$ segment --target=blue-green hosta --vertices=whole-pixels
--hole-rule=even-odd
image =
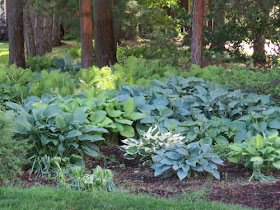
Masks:
[[[280,138],[277,132],[269,136],[263,135],[264,136],[258,135],[253,137],[249,140],[245,140],[239,143],[235,143],[228,146],[232,150],[229,154],[229,160],[234,163],[244,163],[246,167],[252,167],[254,162],[258,162],[261,163],[261,167],[262,171],[280,170]]]
[[[153,156],[153,161],[155,162],[152,166],[153,169],[155,169],[155,177],[170,169],[175,171],[180,180],[182,180],[188,176],[190,176],[193,174],[196,176],[200,172],[206,172],[210,173],[218,179],[220,179],[220,176],[217,170],[216,164],[223,164],[223,162],[217,155],[210,152],[210,145],[206,144],[200,146],[199,142],[193,142],[187,145],[183,144],[178,144],[156,151],[156,155]]]
[[[163,131],[174,130],[175,132],[182,133],[191,141],[200,141],[206,143],[228,143],[228,140],[239,142],[246,138],[250,138],[258,133],[263,132],[268,136],[280,129],[280,111],[279,107],[275,106],[273,101],[269,96],[243,93],[239,90],[232,90],[228,87],[205,81],[201,79],[192,77],[188,78],[176,77],[171,77],[171,79],[164,82],[155,80],[150,86],[146,87],[142,86],[127,87],[122,87],[119,95],[115,97],[120,101],[125,101],[131,98],[134,100],[137,110],[143,113],[148,117],[139,121],[136,126],[145,125],[156,125]]]
[[[124,157],[127,159],[131,159],[140,158],[140,161],[146,164],[150,163],[152,160],[152,156],[156,154],[156,151],[176,144],[179,143],[184,143],[187,141],[186,137],[185,137],[180,134],[173,134],[170,132],[162,133],[157,126],[151,126],[148,131],[143,134],[139,139],[128,138],[121,141],[126,145],[121,146],[120,149],[125,152],[125,153]]]

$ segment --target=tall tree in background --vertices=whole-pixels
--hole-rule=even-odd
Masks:
[[[199,65],[201,68],[202,62],[202,43],[203,33],[204,13],[204,0],[194,0],[193,7],[193,13],[192,32],[191,51],[191,63]]]
[[[14,64],[18,67],[25,67],[24,45],[23,22],[23,4],[22,0],[9,0],[8,2],[7,0],[8,6],[8,25],[9,45],[9,65]]]
[[[113,17],[112,16],[112,0],[94,0],[94,23],[95,45],[95,56],[97,61],[97,65],[100,69],[101,68],[105,66],[109,66],[113,65],[117,62],[116,53],[116,43],[114,39]]]
[[[88,69],[91,66],[93,66],[93,46],[92,42],[93,34],[92,15],[91,8],[91,1],[89,0],[80,0],[80,17],[81,37],[81,43],[82,63],[82,68]]]

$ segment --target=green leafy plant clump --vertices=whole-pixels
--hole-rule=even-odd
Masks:
[[[159,175],[165,171],[169,169],[176,171],[179,178],[181,180],[188,176],[189,178],[193,173],[196,177],[198,174],[198,172],[203,172],[205,171],[211,174],[218,179],[220,179],[220,176],[217,170],[218,168],[215,164],[223,164],[223,162],[217,155],[210,152],[210,145],[206,144],[200,146],[199,142],[194,142],[186,145],[184,144],[177,144],[173,146],[170,146],[160,150],[156,151],[156,155],[153,156],[153,161],[155,162],[152,166],[153,169],[155,169],[155,176]]]
[[[26,155],[29,148],[28,144],[26,140],[18,140],[13,138],[13,129],[14,127],[12,122],[13,120],[10,116],[6,115],[6,117],[3,112],[0,112],[0,133],[1,137],[0,142],[0,162],[1,160],[0,168],[0,179],[4,182],[6,182],[10,180],[15,179],[17,174],[22,174],[22,168],[27,162],[25,155]]]
[[[245,164],[246,167],[253,167],[253,162],[260,162],[262,171],[268,172],[274,170],[280,169],[280,138],[277,132],[269,136],[264,135],[264,136],[259,135],[255,136],[248,140],[245,140],[239,143],[235,143],[228,146],[231,150],[228,159],[232,162],[237,163],[241,162]]]

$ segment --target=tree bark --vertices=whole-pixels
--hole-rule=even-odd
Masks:
[[[24,35],[26,50],[26,56],[29,57],[27,56],[35,57],[36,55],[35,39],[34,34],[34,29],[32,25],[30,14],[30,10],[31,6],[29,3],[31,3],[27,0],[24,0]]]
[[[97,67],[101,68],[105,66],[109,66],[113,65],[117,62],[116,53],[116,45],[114,39],[114,33],[112,13],[112,0],[94,0],[94,22],[95,44],[95,54],[97,62]]]
[[[53,14],[47,13],[46,13],[44,18],[43,21],[43,37],[44,47],[43,45],[44,50],[44,54],[52,51],[52,33],[53,21],[53,17],[52,19]]]
[[[43,20],[44,20],[42,16],[41,12],[37,11],[36,13],[35,28],[34,33],[35,31],[35,44],[37,52],[37,55],[42,56],[45,54],[44,43],[44,35]]]
[[[202,62],[202,44],[203,32],[204,12],[204,0],[194,0],[193,11],[192,33],[191,53],[191,63],[199,65],[201,68]]]
[[[9,65],[14,64],[18,67],[26,68],[25,67],[24,45],[23,19],[23,4],[22,0],[9,0],[8,2],[7,0],[8,6],[8,24],[9,46]]]
[[[266,62],[265,47],[265,33],[256,33],[255,38],[254,42],[253,40],[253,44],[254,54],[253,52],[254,65],[261,64]]]
[[[92,15],[91,6],[91,1],[89,0],[80,0],[80,17],[81,37],[81,42],[82,64],[82,68],[88,69],[89,67],[93,66],[93,46],[92,42],[93,34]]]
[[[54,14],[53,16],[53,20],[52,35],[52,46],[54,47],[59,46],[61,37],[60,32],[60,25],[58,21],[58,16]]]

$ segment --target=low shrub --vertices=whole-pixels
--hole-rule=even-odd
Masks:
[[[27,162],[25,156],[29,148],[28,144],[26,140],[19,140],[13,139],[13,129],[14,127],[12,122],[12,118],[8,116],[5,116],[3,112],[0,112],[0,136],[1,134],[0,143],[0,178],[3,182],[7,182],[8,180],[15,179],[18,174],[22,174],[22,168]]]

